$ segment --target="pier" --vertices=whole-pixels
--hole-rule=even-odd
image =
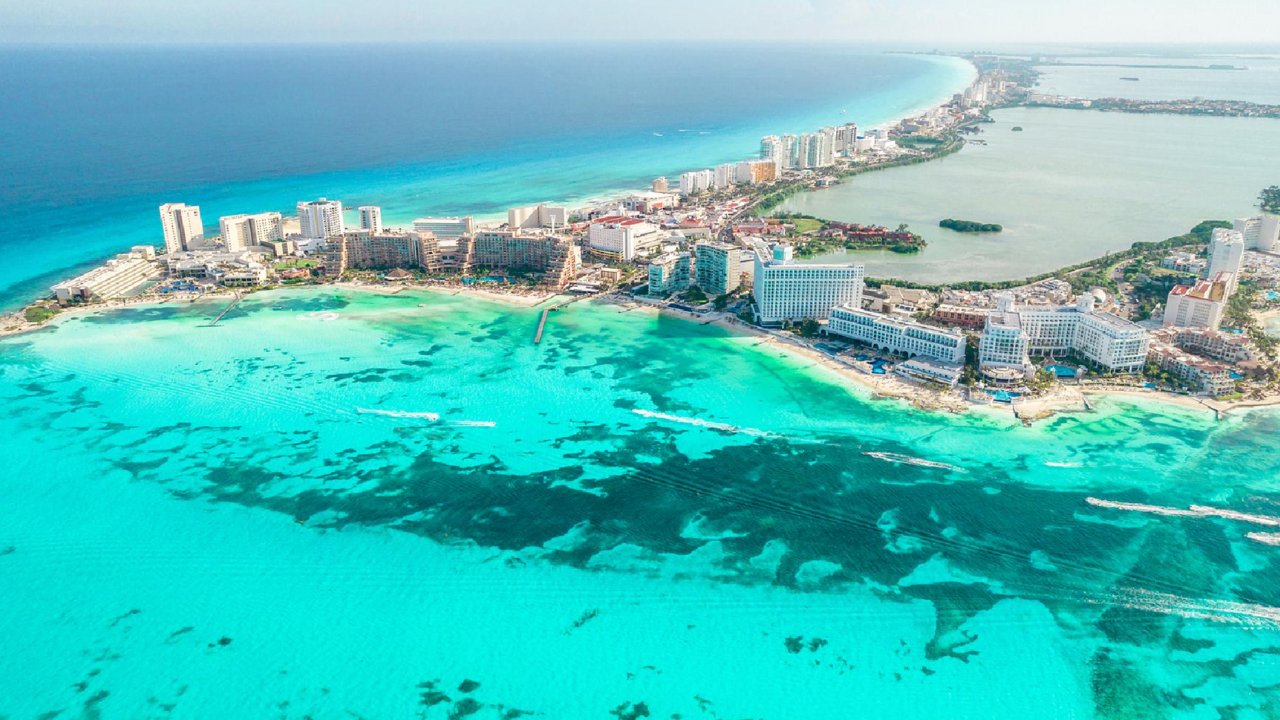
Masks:
[[[558,310],[575,302],[582,299],[583,295],[565,300],[547,307],[542,312],[534,340],[534,345],[539,344],[542,338],[549,315],[550,311]]]
[[[225,316],[231,310],[242,300],[242,295],[236,291],[234,298],[231,303],[222,310],[217,317],[208,323],[199,327],[215,327]]]

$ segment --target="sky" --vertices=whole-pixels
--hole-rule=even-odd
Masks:
[[[936,44],[969,48],[981,44],[1018,42],[1099,43],[1280,43],[1280,0],[819,0],[200,0],[0,0],[0,43],[168,43],[437,41],[478,39],[715,40],[746,39],[756,40]]]

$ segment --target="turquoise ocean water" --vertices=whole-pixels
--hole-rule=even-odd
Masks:
[[[200,327],[221,308],[211,302],[63,318],[44,331],[0,342],[0,448],[9,465],[0,476],[0,714],[7,717],[366,718],[749,718],[881,717],[964,718],[1275,718],[1280,660],[1280,569],[1275,548],[1248,538],[1280,521],[1275,412],[1245,412],[1216,423],[1206,412],[1115,399],[1026,428],[995,412],[948,417],[873,398],[819,366],[718,328],[587,302],[555,314],[541,346],[531,342],[539,311],[446,294],[379,295],[329,288],[252,295],[217,328]],[[1194,504],[1251,514],[1237,518],[1173,513]],[[1087,498],[1150,505],[1140,511],[1092,505]]]

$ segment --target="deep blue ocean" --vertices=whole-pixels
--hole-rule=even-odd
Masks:
[[[161,241],[155,207],[162,202],[199,203],[207,226],[225,214],[292,209],[297,201],[325,195],[350,205],[379,204],[393,223],[426,214],[500,215],[510,205],[548,200],[579,200],[621,189],[644,187],[653,177],[751,156],[764,133],[805,131],[848,120],[870,127],[935,103],[970,82],[973,68],[959,60],[883,53],[879,48],[600,43],[580,44],[125,47],[13,47],[0,49],[0,245],[0,307],[12,307],[84,265],[134,244]]]

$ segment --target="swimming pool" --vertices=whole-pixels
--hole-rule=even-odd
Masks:
[[[1054,373],[1058,378],[1069,377],[1076,377],[1077,373],[1076,369],[1069,366],[1056,364],[1046,365],[1045,369]]]

